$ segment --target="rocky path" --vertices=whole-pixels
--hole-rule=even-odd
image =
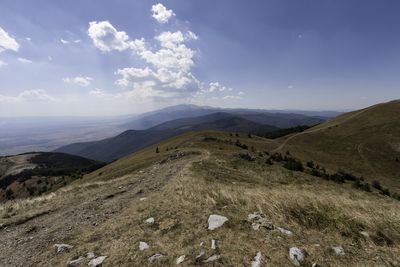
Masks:
[[[202,151],[202,155],[191,156],[169,164],[157,164],[132,174],[106,182],[95,182],[91,184],[76,185],[63,192],[58,192],[55,197],[50,200],[54,202],[54,206],[49,212],[18,225],[13,225],[0,229],[0,266],[46,266],[51,260],[43,257],[43,252],[54,249],[54,244],[66,243],[78,234],[81,227],[96,227],[116,216],[123,211],[125,207],[144,198],[150,193],[161,189],[171,177],[188,170],[193,162],[205,159],[209,156],[209,151]]]

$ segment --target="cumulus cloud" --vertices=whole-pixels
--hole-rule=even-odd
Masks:
[[[18,57],[17,60],[22,63],[27,64],[29,64],[34,63],[30,60],[25,58]]]
[[[207,84],[200,81],[193,75],[192,70],[195,65],[195,52],[188,44],[188,42],[197,40],[198,36],[193,32],[188,30],[166,31],[160,33],[152,40],[136,39],[132,39],[123,31],[118,31],[109,21],[89,22],[88,34],[92,40],[94,45],[102,52],[109,52],[114,50],[121,51],[130,50],[146,63],[144,67],[131,67],[119,69],[115,73],[118,77],[114,84],[122,87],[126,91],[116,94],[110,94],[103,91],[93,90],[90,94],[97,97],[106,98],[116,98],[120,97],[131,98],[137,97],[162,98],[171,98],[188,99],[200,96],[205,97],[212,94],[217,94],[219,98],[222,98],[222,94],[233,90],[228,88],[217,82]],[[152,9],[155,16],[162,21],[167,22],[170,17],[176,15],[172,12],[167,19],[165,15],[161,15],[164,11],[169,12],[163,5],[157,3]]]
[[[227,90],[227,88],[219,83],[220,82],[212,82],[209,84],[208,91],[211,92],[223,92]]]
[[[60,39],[60,42],[64,44],[69,44],[70,42],[64,39]]]
[[[42,89],[38,89],[36,90],[26,90],[20,93],[16,96],[11,96],[1,95],[0,93],[0,102],[14,103],[18,102],[39,101],[55,101],[55,98],[49,95],[48,95],[46,91]]]
[[[93,80],[94,79],[90,77],[78,76],[76,77],[71,77],[63,78],[63,82],[67,83],[74,84],[84,87],[86,87],[90,85]]]
[[[4,29],[0,27],[0,52],[7,50],[11,50],[16,52],[18,51],[20,46],[15,39],[8,34]]]
[[[168,10],[165,6],[160,3],[153,5],[151,9],[152,13],[152,17],[158,22],[162,24],[164,24],[168,22],[171,17],[175,16],[175,14],[172,10]]]
[[[109,52],[113,50],[123,51],[130,48],[135,49],[144,49],[145,44],[143,39],[137,40],[130,40],[129,36],[123,31],[117,31],[112,24],[108,21],[103,21],[99,22],[93,21],[89,23],[88,35],[92,38],[94,44],[97,48],[103,52]]]

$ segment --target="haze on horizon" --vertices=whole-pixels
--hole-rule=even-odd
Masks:
[[[236,1],[222,0],[215,3],[194,0],[174,1],[61,1],[40,0],[36,1],[4,0],[0,6],[0,116],[75,116],[112,115],[138,113],[176,104],[192,104],[222,107],[317,110],[344,110],[355,109],[399,98],[400,68],[400,30],[399,1],[386,1],[358,0],[346,1],[278,0]]]

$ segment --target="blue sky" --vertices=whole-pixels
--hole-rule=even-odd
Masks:
[[[168,1],[128,0],[106,1],[95,0],[73,1],[37,1],[3,0],[0,5],[0,116],[61,115],[112,115],[142,112],[165,106],[181,103],[190,103],[215,106],[278,109],[335,110],[354,109],[389,100],[400,98],[400,15],[400,2],[393,0],[380,1],[362,0],[302,0],[202,1],[192,0]]]

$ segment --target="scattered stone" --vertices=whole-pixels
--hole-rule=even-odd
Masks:
[[[220,227],[229,219],[223,216],[217,215],[210,215],[208,221],[208,230],[212,230],[216,229]]]
[[[316,262],[314,263],[313,263],[311,267],[319,267],[318,263]]]
[[[150,246],[145,242],[140,241],[139,244],[139,250],[142,251],[144,250],[149,249]]]
[[[199,245],[201,248],[204,244],[204,242],[201,242]]]
[[[99,257],[92,259],[88,264],[89,267],[96,267],[101,266],[104,261],[107,257],[108,256],[99,256]]]
[[[297,266],[300,266],[302,262],[303,262],[305,257],[304,253],[302,249],[295,247],[291,247],[289,251],[289,258],[292,263]]]
[[[220,257],[221,256],[216,254],[209,257],[209,258],[203,261],[203,263],[206,263],[218,260]]]
[[[138,200],[143,201],[144,201],[148,198],[145,197],[143,197]]]
[[[214,250],[217,248],[217,241],[213,239],[211,241],[211,249]]]
[[[146,220],[144,221],[148,224],[154,224],[155,221],[153,217],[149,218]]]
[[[253,260],[251,264],[251,267],[260,267],[262,263],[263,259],[262,254],[261,252],[257,252],[257,253]]]
[[[333,246],[335,247],[331,247],[332,251],[334,252],[336,256],[345,256],[345,252],[342,246]]]
[[[80,266],[80,265],[85,259],[85,257],[80,256],[80,257],[74,260],[71,260],[68,264],[69,267],[71,267]]]
[[[86,254],[86,258],[88,259],[92,259],[96,257],[95,256],[94,252],[89,252]]]
[[[277,230],[282,233],[289,236],[292,236],[293,234],[291,231],[280,227],[277,227]]]
[[[365,231],[361,231],[360,234],[366,238],[369,238],[370,237],[369,233]]]
[[[206,252],[202,251],[199,253],[200,254],[196,256],[196,260],[200,259],[201,258],[206,254],[204,253]]]
[[[184,255],[181,256],[176,259],[176,264],[178,265],[184,261],[186,256]]]
[[[247,221],[251,223],[252,224],[252,228],[257,231],[261,228],[265,228],[269,230],[275,229],[273,223],[269,220],[268,219],[265,214],[256,212],[252,214],[249,214],[247,220]]]
[[[56,252],[59,253],[66,252],[73,248],[73,246],[66,244],[55,244],[54,247],[56,248]]]
[[[152,262],[161,258],[166,257],[162,254],[158,253],[156,254],[155,254],[148,258],[148,261],[151,262]]]

